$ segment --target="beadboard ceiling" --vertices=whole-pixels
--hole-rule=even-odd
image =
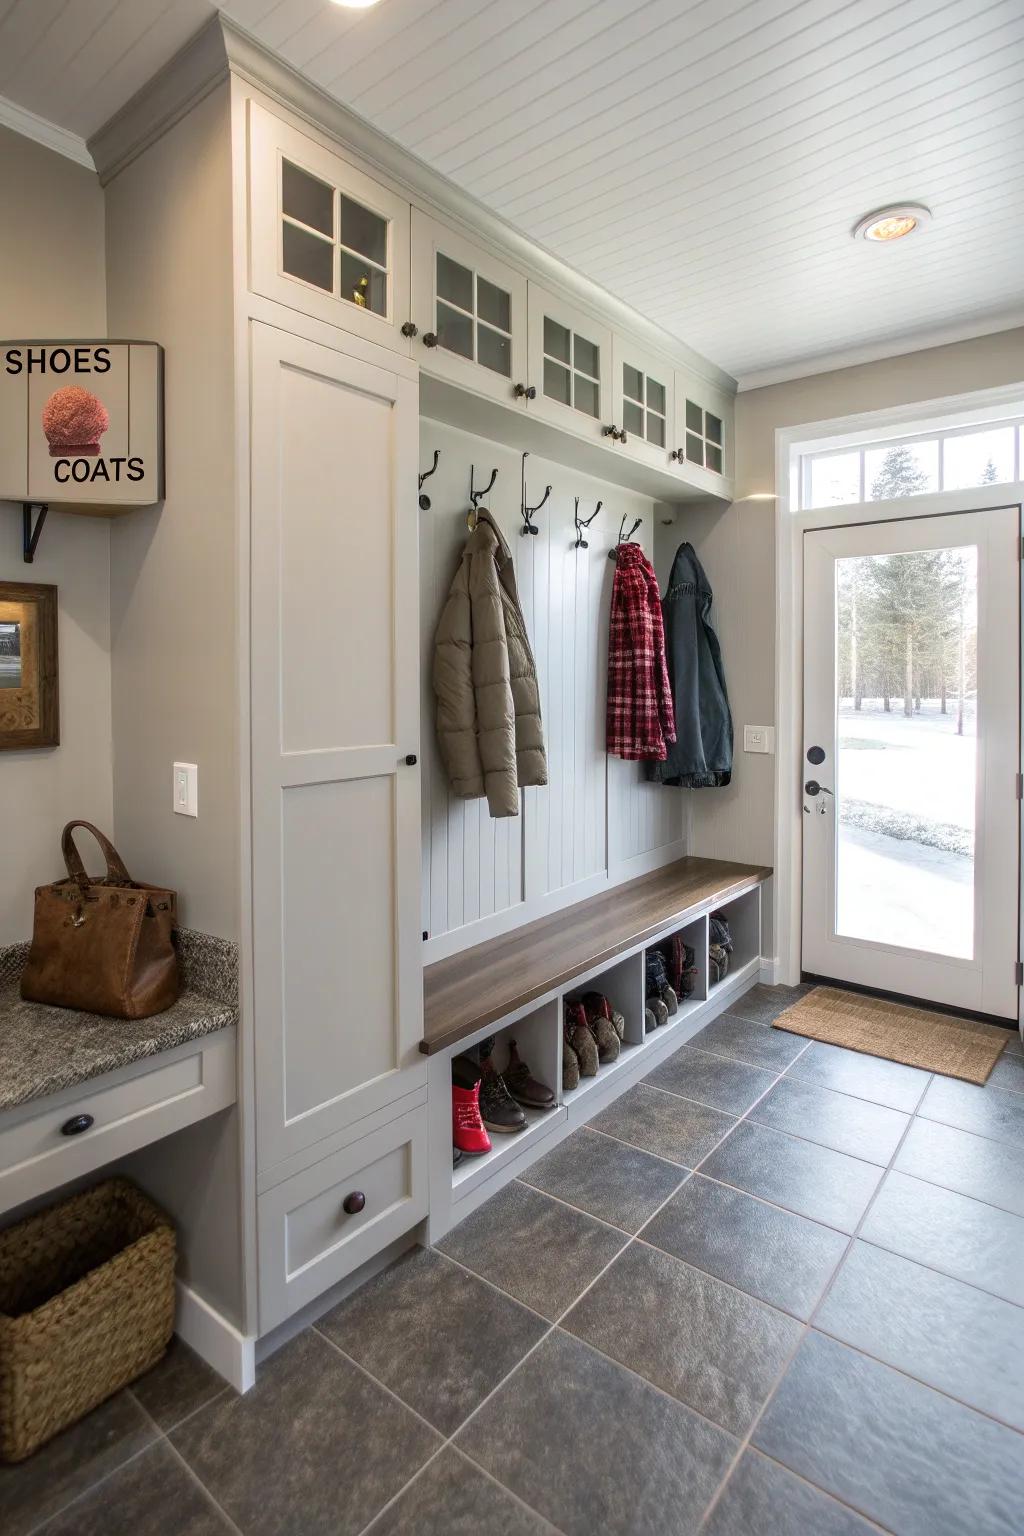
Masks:
[[[342,9],[326,0],[228,0],[226,13],[278,55],[557,254],[748,383],[1019,322],[1024,314],[1024,111],[1024,6],[1020,0],[511,0],[384,0],[369,10]],[[0,95],[87,139],[210,17],[211,0],[0,0]],[[934,211],[929,228],[888,249],[850,239],[859,215],[897,199],[923,201]]]

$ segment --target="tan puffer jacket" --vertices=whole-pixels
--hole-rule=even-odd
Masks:
[[[486,797],[492,818],[519,814],[519,787],[547,784],[547,774],[536,669],[519,603],[511,553],[501,533],[485,511],[479,511],[477,525],[467,541],[436,632],[433,671],[439,747],[455,795],[469,799]]]

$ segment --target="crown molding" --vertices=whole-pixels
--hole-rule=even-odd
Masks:
[[[95,165],[84,138],[20,106],[8,98],[0,96],[0,125],[9,129],[69,159],[91,171],[95,171]]]
[[[719,390],[732,394],[737,387],[734,378],[670,333],[530,239],[490,209],[301,75],[223,14],[216,15],[140,92],[88,141],[104,186],[222,81],[233,75],[351,150],[423,207],[458,225],[475,240],[483,239],[530,274],[608,319]]]
[[[901,356],[1024,327],[1024,309],[1017,309],[907,335],[894,337],[883,343],[864,345],[738,376],[738,392],[745,393],[754,390]]]

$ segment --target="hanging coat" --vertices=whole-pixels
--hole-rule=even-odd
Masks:
[[[611,603],[607,697],[606,742],[607,752],[628,760],[664,759],[670,743],[675,740],[675,728],[665,651],[665,641],[659,590],[655,575],[640,546],[629,542],[618,545]]]
[[[454,793],[461,798],[487,798],[491,817],[507,817],[519,814],[519,787],[548,783],[536,668],[518,598],[511,551],[489,514],[481,508],[476,527],[467,540],[436,631],[432,680],[437,701],[437,728],[440,751]]]
[[[722,787],[730,783],[733,757],[733,728],[719,644],[710,619],[713,596],[708,580],[691,544],[683,543],[677,551],[662,606],[667,659],[676,723],[676,740],[663,760],[650,762],[646,777],[655,782],[685,788]]]

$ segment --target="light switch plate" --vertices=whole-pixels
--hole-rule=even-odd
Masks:
[[[198,817],[198,768],[196,764],[174,762],[173,768],[173,809],[175,813],[192,817]]]
[[[773,754],[775,749],[775,728],[770,726],[744,725],[744,751],[750,753]]]

